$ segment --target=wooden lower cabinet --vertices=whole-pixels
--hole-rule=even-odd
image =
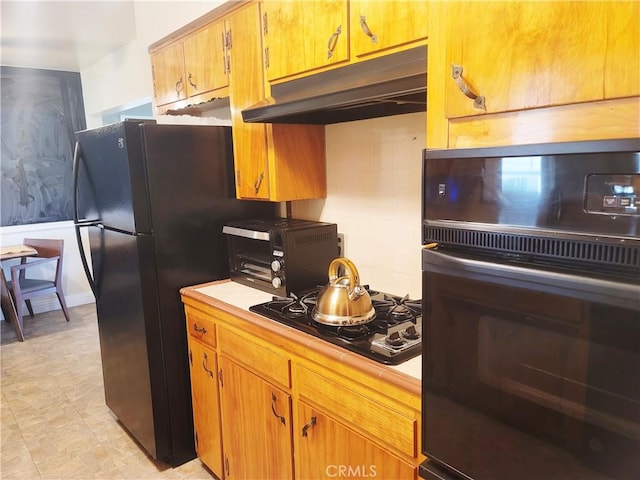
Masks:
[[[222,435],[220,429],[220,410],[218,392],[218,382],[216,352],[196,341],[189,339],[189,361],[191,377],[193,412],[196,449],[198,457],[213,472],[221,478],[223,470],[222,455]]]
[[[289,395],[225,356],[221,354],[220,361],[221,382],[220,391],[222,410],[222,432],[224,440],[224,471],[226,479],[288,479],[293,477],[293,452],[291,432],[291,399]]]
[[[339,422],[329,414],[310,406],[303,401],[296,401],[296,416],[295,433],[297,437],[296,464],[296,478],[308,480],[315,479],[324,479],[333,477],[346,478],[412,479],[417,477],[417,468],[401,460]]]
[[[197,437],[197,452],[200,459],[218,478],[223,480],[268,479],[282,480],[291,479],[339,478],[416,479],[418,466],[422,459],[418,443],[420,396],[345,364],[335,358],[309,349],[304,344],[266,330],[224,310],[204,305],[187,297],[186,307],[195,429]]]

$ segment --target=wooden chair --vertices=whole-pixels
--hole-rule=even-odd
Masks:
[[[22,257],[20,265],[11,266],[11,280],[8,287],[14,295],[17,319],[22,327],[23,300],[32,318],[34,314],[31,303],[31,299],[37,296],[55,293],[61,305],[66,321],[70,320],[62,288],[62,266],[64,241],[51,239],[24,239],[24,245],[33,247],[38,253],[34,260],[29,261],[26,257]],[[26,270],[39,265],[55,262],[55,271],[52,278],[39,279],[27,277]]]

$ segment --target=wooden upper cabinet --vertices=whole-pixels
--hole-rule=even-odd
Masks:
[[[227,64],[226,57],[226,30],[224,21],[219,21],[207,25],[185,38],[184,45],[185,69],[187,96],[192,96],[228,86]]]
[[[186,97],[186,91],[184,73],[184,62],[183,47],[181,42],[168,45],[151,54],[152,73],[154,89],[155,105],[163,105],[185,99]]]
[[[286,1],[267,1],[263,3],[263,40],[264,44],[266,77],[268,81],[275,81],[295,75],[310,73],[337,64],[356,61],[369,55],[404,46],[410,46],[427,39],[427,31],[429,2],[412,0],[390,0],[382,2],[375,0],[324,0],[310,2],[306,0],[290,0]]]
[[[446,63],[443,69],[446,76],[446,91],[445,114],[448,119],[488,113],[512,111],[640,95],[640,58],[638,51],[640,32],[638,25],[640,3],[636,2],[470,2],[447,2]],[[467,97],[484,97],[484,108],[475,100]]]
[[[270,93],[263,62],[265,52],[262,45],[264,18],[271,3],[250,2],[231,11],[223,17],[205,24],[174,41],[153,51],[151,55],[156,112],[162,112],[161,106],[177,109],[208,101],[217,96],[229,98],[233,138],[236,191],[237,198],[276,201],[286,201],[320,198],[326,197],[326,177],[324,135],[324,125],[293,125],[245,123],[242,118],[242,111],[264,100]],[[327,57],[329,48],[333,50],[334,59],[348,57],[345,37],[348,29],[346,0],[314,2],[293,1],[281,2],[283,7],[282,19],[290,12],[297,19],[304,2],[304,15],[308,18],[294,31],[287,28],[279,48],[289,56],[291,51],[303,51],[305,62],[316,62],[322,50]],[[304,48],[299,49],[298,32],[307,31],[314,36],[313,28],[331,24],[332,33],[339,29],[342,33],[324,39],[322,49],[304,36]],[[341,15],[334,15],[339,9]]]
[[[152,71],[154,86],[155,105],[159,106],[176,102],[228,86],[228,79],[226,49],[226,23],[222,20],[217,22],[208,24],[183,38],[159,49],[151,54]]]
[[[347,0],[321,0],[310,2],[306,0],[290,0],[288,1],[267,1],[262,3],[262,28],[266,78],[271,81],[292,75],[313,70],[349,60],[348,29]]]
[[[229,90],[233,138],[237,198],[284,201],[326,197],[326,174],[324,144],[324,127],[320,125],[296,125],[244,123],[241,111],[265,99],[265,87],[261,43],[261,17],[258,3],[253,3],[232,14],[228,20],[231,33],[231,45],[229,49],[230,69]]]
[[[369,0],[350,0],[350,39],[352,55],[359,57],[391,48],[427,39],[429,2],[412,0],[386,0],[382,2]]]
[[[231,46],[229,50],[230,66],[230,83],[229,87],[236,182],[236,193],[238,198],[269,199],[269,172],[266,139],[266,124],[244,124],[241,112],[264,98],[264,88],[260,39],[259,4],[254,4],[232,15],[228,20],[231,33]]]

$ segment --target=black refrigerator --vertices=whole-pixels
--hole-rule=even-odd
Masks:
[[[77,133],[73,167],[74,189],[74,220],[80,253],[96,302],[106,404],[126,429],[152,457],[175,466],[195,458],[186,325],[179,291],[181,287],[229,277],[229,268],[226,240],[222,232],[223,224],[231,220],[247,218],[269,218],[275,215],[276,203],[235,200],[231,128],[214,126],[160,125],[153,121],[135,121],[131,120]],[[83,246],[80,231],[88,228],[90,261]]]

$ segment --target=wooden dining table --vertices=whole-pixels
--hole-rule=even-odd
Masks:
[[[13,294],[10,290],[2,265],[2,261],[13,259],[20,259],[25,257],[38,256],[37,250],[32,247],[25,245],[0,246],[0,290],[1,308],[6,320],[12,323],[16,332],[17,337],[20,342],[24,341],[24,333],[21,319],[18,316]]]

